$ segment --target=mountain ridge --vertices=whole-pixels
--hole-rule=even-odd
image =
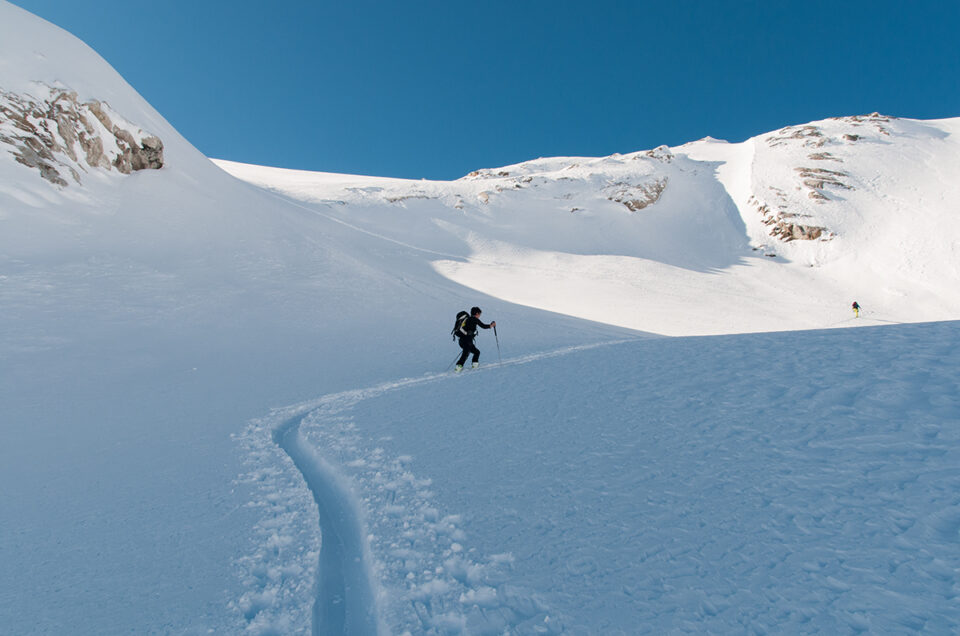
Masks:
[[[458,282],[515,302],[636,329],[672,335],[768,331],[876,324],[870,320],[847,323],[844,309],[857,299],[879,320],[910,322],[960,317],[960,300],[952,290],[960,275],[954,257],[959,242],[950,222],[960,191],[946,176],[958,162],[957,119],[923,121],[872,115],[833,118],[779,129],[736,144],[707,140],[610,157],[556,157],[479,170],[451,182],[388,179],[266,168],[214,160],[238,178],[351,223],[438,252],[460,254],[466,262],[438,261],[433,266]],[[687,308],[706,298],[722,314],[693,319]],[[565,277],[538,279],[536,272],[554,272],[562,261],[570,269]],[[943,279],[925,277],[922,271],[942,271]],[[663,306],[653,311],[630,299]],[[599,297],[583,288],[607,287]],[[812,312],[820,316],[814,321],[796,319]],[[559,300],[580,294],[584,302]],[[600,256],[608,262],[596,270]]]

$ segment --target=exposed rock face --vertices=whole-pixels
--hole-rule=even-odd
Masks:
[[[674,156],[667,145],[661,145],[654,149],[646,151],[643,155],[648,158],[654,159],[663,163],[672,163]],[[635,159],[639,158],[639,155],[634,157]]]
[[[124,175],[142,169],[159,169],[164,165],[163,144],[158,137],[147,134],[111,110],[107,104],[95,100],[79,103],[76,92],[49,88],[49,95],[43,99],[0,91],[0,144],[6,144],[18,163],[38,169],[42,178],[59,187],[66,187],[70,180],[81,184],[81,173],[93,169],[110,170],[114,168]]]
[[[763,217],[763,223],[770,227],[770,235],[786,242],[797,240],[828,240],[833,237],[824,227],[800,222],[805,216],[787,211],[781,206],[777,211],[772,210],[769,204],[762,202],[751,195],[749,201]]]
[[[822,168],[812,168],[800,167],[795,169],[799,174],[803,186],[809,190],[808,197],[819,203],[829,200],[823,191],[827,186],[848,190],[852,190],[853,186],[849,185],[842,180],[850,175],[841,171],[835,171]]]
[[[656,203],[661,197],[667,186],[668,178],[666,176],[640,184],[616,183],[604,191],[608,199],[615,202],[621,203],[632,212],[636,212]],[[672,154],[670,158],[660,160],[668,162],[672,159]]]
[[[802,142],[804,146],[819,148],[823,146],[827,140],[819,128],[812,125],[806,125],[804,126],[788,126],[769,136],[764,140],[772,147],[784,145],[792,141],[798,141]]]
[[[807,203],[824,205],[843,197],[842,192],[855,190],[855,178],[847,172],[835,168],[845,160],[830,150],[842,153],[842,149],[852,143],[869,143],[878,141],[874,131],[886,136],[891,135],[886,125],[894,118],[874,113],[867,115],[832,118],[831,123],[816,125],[788,126],[765,137],[768,148],[783,148],[775,152],[786,152],[795,158],[801,148],[807,160],[832,167],[812,167],[805,161],[792,169],[797,179],[791,179],[785,175],[773,185],[758,190],[749,202],[762,216],[771,236],[783,241],[806,240],[829,240],[836,236],[823,223]]]
[[[819,148],[837,141],[825,135],[820,127],[813,125],[805,125],[801,126],[788,126],[765,138],[769,146],[773,147],[800,142],[806,147]],[[833,121],[840,121],[855,127],[871,127],[885,135],[891,134],[883,124],[891,121],[892,118],[875,112],[868,115],[832,118]],[[855,142],[861,139],[861,135],[849,133],[841,135],[843,140],[849,142]],[[826,155],[830,153],[818,153]]]
[[[836,121],[840,121],[848,123],[854,126],[867,126],[872,127],[882,134],[889,136],[890,132],[883,124],[897,118],[883,115],[877,112],[874,112],[868,115],[863,115],[831,118]],[[844,138],[848,141],[854,142],[859,140],[862,136],[854,134],[845,134]]]
[[[512,176],[509,171],[484,169],[485,170],[476,170],[467,174],[464,178],[469,179],[492,179]]]

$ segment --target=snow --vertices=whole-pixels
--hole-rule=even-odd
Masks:
[[[189,144],[97,55],[74,37],[0,0],[0,89],[26,95],[41,82],[109,103],[112,116],[163,139],[166,164],[160,171],[84,175],[83,183],[57,188],[0,151],[0,626],[14,634],[256,634],[956,633],[960,628],[960,508],[956,495],[960,481],[960,338],[956,216],[959,120],[812,121],[826,142],[815,149],[779,130],[736,145],[710,140],[605,158],[549,157],[439,182],[311,173],[209,161]],[[480,334],[481,368],[455,375],[445,370],[459,350],[447,336],[456,311],[476,304],[499,329]],[[830,241],[777,241],[750,200],[761,196],[835,232]],[[840,159],[851,190],[827,185],[825,203],[811,200],[796,169],[838,163],[809,157],[821,151]],[[865,308],[861,319],[849,313],[854,298]],[[617,197],[645,204],[632,211]]]
[[[322,174],[217,162],[232,175],[315,209],[318,214],[447,258],[433,260],[432,266],[447,279],[510,302],[628,328],[674,336],[756,332],[849,326],[847,308],[856,298],[868,311],[858,325],[954,319],[960,312],[955,218],[960,186],[948,174],[959,167],[956,122],[863,117],[834,119],[791,127],[736,144],[704,139],[675,148],[601,158],[541,159],[478,173],[447,183]],[[762,203],[787,214],[786,220],[827,228],[823,240],[786,242],[772,237],[757,207]],[[622,191],[636,193],[657,180],[667,185],[657,202],[633,212],[615,200]],[[804,180],[804,170],[831,170],[845,175],[816,202]]]
[[[269,433],[296,425],[300,442],[339,462],[337,482],[349,484],[367,511],[366,529],[386,587],[379,608],[395,632],[430,633],[454,615],[473,633],[498,633],[504,624],[521,633],[628,633],[707,632],[894,633],[913,629],[947,634],[957,629],[960,612],[955,604],[960,514],[955,495],[960,479],[956,419],[960,403],[956,323],[809,333],[785,355],[772,355],[796,340],[789,334],[634,340],[515,359],[461,376],[438,373],[327,396],[291,415],[285,410],[247,429],[246,443],[270,448]]]

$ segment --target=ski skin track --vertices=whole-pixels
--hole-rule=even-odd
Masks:
[[[477,372],[518,365],[606,346],[613,346],[638,339],[632,338],[585,345],[579,345],[505,360],[497,364],[458,374],[450,372],[427,374],[418,378],[405,378],[363,389],[350,390],[326,395],[290,407],[274,409],[275,414],[285,413],[286,417],[270,431],[272,440],[293,462],[311,493],[318,509],[318,524],[322,539],[312,615],[312,636],[378,636],[391,633],[379,618],[377,604],[379,585],[370,578],[374,570],[366,541],[361,512],[356,503],[358,499],[333,465],[319,455],[302,434],[301,425],[311,414],[327,405],[346,401],[354,403],[414,385],[453,379]]]
[[[300,432],[300,427],[306,415],[290,418],[273,431],[274,442],[289,456],[307,484],[317,505],[322,539],[314,604],[312,614],[312,635],[317,636],[335,634],[362,636],[374,636],[378,634],[376,599],[368,575],[369,559],[364,541],[359,512],[354,506],[348,489],[344,488],[332,467],[307,444]]]

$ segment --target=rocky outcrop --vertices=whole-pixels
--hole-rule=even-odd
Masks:
[[[820,152],[816,153],[812,153],[808,155],[808,158],[815,161],[832,161],[840,163],[844,161],[839,158],[828,152]]]
[[[825,229],[819,226],[804,225],[781,218],[772,223],[771,235],[785,241],[800,240],[814,240],[822,237]]]
[[[801,179],[802,186],[808,190],[808,197],[819,203],[829,200],[824,193],[824,189],[828,187],[833,187],[848,190],[854,190],[852,186],[842,180],[850,175],[841,171],[837,171],[820,168],[799,167],[794,169],[798,173]]]
[[[622,182],[614,183],[604,191],[609,200],[622,204],[632,212],[636,212],[656,203],[661,197],[667,186],[668,178],[664,176],[641,184],[631,184]]]
[[[511,176],[511,172],[504,170],[491,170],[487,169],[485,170],[476,170],[469,173],[463,178],[468,179],[483,179],[502,178]]]
[[[671,163],[675,157],[667,145],[661,145],[654,149],[646,151],[643,155],[643,157],[656,160],[665,163]],[[636,159],[640,158],[640,154],[633,157]]]
[[[818,148],[822,147],[827,141],[821,130],[817,126],[809,125],[803,126],[788,126],[765,138],[765,140],[770,147],[774,147],[783,145],[793,142],[801,142],[804,146]]]
[[[755,196],[750,199],[751,206],[761,214],[771,236],[783,241],[806,240],[830,240],[836,235],[826,226],[833,213],[818,214],[813,206],[826,205],[844,198],[844,192],[855,190],[856,178],[840,168],[845,156],[849,159],[851,155],[846,149],[850,144],[885,143],[877,134],[890,136],[889,124],[894,118],[872,113],[868,115],[832,118],[828,121],[798,126],[788,126],[764,137],[767,147],[775,149],[772,161],[764,148],[764,162],[775,166],[792,165],[792,177],[789,171],[766,171],[761,182],[755,185]]]
[[[883,125],[897,118],[883,115],[877,112],[874,112],[868,115],[863,115],[831,118],[835,121],[839,121],[847,123],[853,126],[865,126],[874,128],[878,132],[889,137],[890,131]],[[858,141],[862,136],[854,134],[845,134],[843,139],[853,142]]]
[[[126,175],[138,170],[163,168],[163,142],[157,137],[146,133],[111,110],[106,103],[95,100],[80,103],[75,91],[47,88],[48,96],[41,98],[0,91],[0,144],[6,145],[17,162],[39,171],[41,177],[59,187],[66,187],[70,182],[81,183],[81,174],[91,169],[113,170]]]
[[[786,242],[797,240],[830,240],[834,235],[830,233],[824,227],[803,222],[807,216],[787,211],[782,205],[777,209],[772,209],[768,203],[762,202],[755,197],[751,196],[749,202],[763,217],[763,223],[770,227],[769,235]]]

